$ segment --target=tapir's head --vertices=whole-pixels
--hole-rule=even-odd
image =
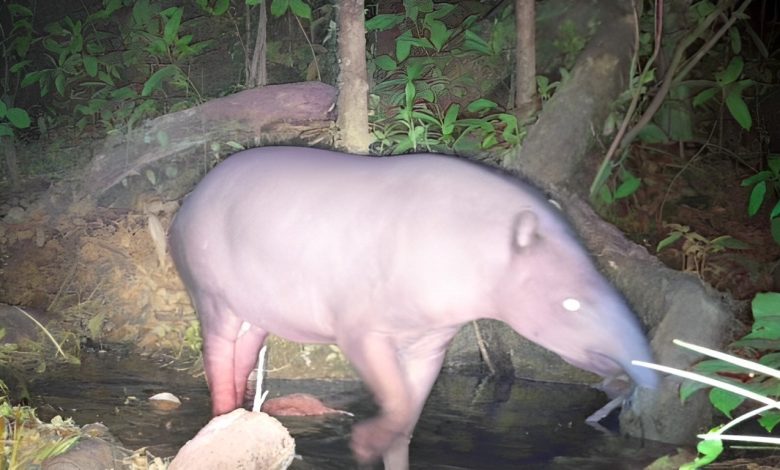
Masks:
[[[515,217],[510,243],[511,255],[510,268],[500,290],[500,317],[522,335],[559,355],[569,363],[607,378],[613,378],[625,372],[639,385],[654,388],[658,382],[657,374],[651,370],[631,365],[632,360],[652,361],[651,349],[636,317],[620,294],[598,271],[590,257],[558,215],[553,213],[537,213],[531,210],[524,210]]]

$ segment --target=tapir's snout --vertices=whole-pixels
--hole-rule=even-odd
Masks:
[[[639,351],[636,357],[632,357],[628,359],[615,359],[598,352],[589,352],[588,366],[584,367],[601,376],[608,380],[619,376],[625,374],[629,376],[633,382],[642,387],[652,389],[658,388],[660,380],[659,374],[654,370],[638,366],[632,364],[631,361],[636,360],[640,360],[646,362],[653,362],[652,356],[649,352]]]

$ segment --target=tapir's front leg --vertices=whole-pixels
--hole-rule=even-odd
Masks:
[[[401,351],[393,338],[378,333],[348,338],[340,342],[340,346],[372,392],[380,410],[379,416],[355,425],[352,436],[352,449],[360,463],[368,463],[383,455],[386,470],[406,470],[408,466],[408,446],[410,437],[426,399],[441,367],[448,340],[441,345],[420,341],[424,348],[414,347]]]

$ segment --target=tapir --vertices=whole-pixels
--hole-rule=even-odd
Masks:
[[[521,335],[554,352],[573,365],[607,378],[626,374],[641,386],[654,387],[658,379],[654,371],[633,366],[631,360],[652,361],[651,350],[640,324],[625,300],[598,270],[561,213],[536,188],[508,174],[459,158],[430,154],[383,157],[358,156],[313,148],[269,147],[240,151],[214,167],[185,199],[169,231],[173,260],[194,304],[202,326],[204,365],[215,416],[241,407],[248,375],[269,332],[296,342],[337,344],[375,397],[380,410],[377,416],[354,426],[350,444],[358,462],[369,463],[382,457],[387,470],[408,468],[408,444],[415,425],[441,367],[449,343],[463,325],[478,318],[503,320]]]

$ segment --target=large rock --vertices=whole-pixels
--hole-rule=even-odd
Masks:
[[[228,468],[233,469],[282,470],[288,468],[295,455],[295,444],[287,429],[276,419],[262,412],[252,412],[242,409],[238,409],[227,414],[214,418],[192,439],[183,446],[169,466],[169,470],[210,469]]]

